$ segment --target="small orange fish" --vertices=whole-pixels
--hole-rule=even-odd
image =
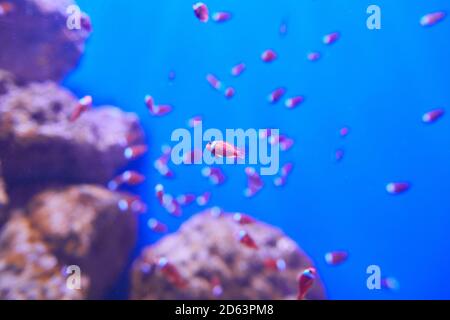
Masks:
[[[252,224],[256,221],[253,218],[247,215],[240,213],[235,213],[233,216],[233,220],[242,225],[251,224]]]
[[[166,233],[168,230],[167,226],[159,221],[153,218],[152,218],[150,219],[149,219],[147,224],[149,228],[153,231],[157,233]]]
[[[334,252],[329,252],[325,254],[325,260],[327,264],[332,265],[337,265],[341,264],[346,261],[348,257],[348,253],[345,251],[332,251]]]
[[[69,121],[72,122],[76,121],[82,114],[83,113],[89,110],[92,106],[93,100],[91,96],[86,96],[79,100],[79,101],[69,118]]]
[[[269,259],[265,259],[263,263],[265,268],[266,269],[272,271],[282,271],[286,269],[286,264],[285,260],[280,258],[281,259],[267,258]]]
[[[131,196],[120,199],[118,203],[118,206],[121,211],[126,211],[130,210],[135,213],[145,213],[147,210],[147,206],[143,203],[139,197],[135,196]]]
[[[315,281],[316,277],[316,269],[312,267],[305,269],[300,275],[298,281],[299,294],[297,299],[300,300],[304,300],[306,295],[308,292],[312,287]]]
[[[241,243],[247,247],[253,249],[257,249],[259,248],[254,240],[246,231],[242,230],[239,233],[239,239],[240,243]]]
[[[108,186],[110,190],[116,190],[122,185],[127,184],[132,186],[137,185],[141,183],[145,180],[145,177],[137,172],[133,171],[125,171],[125,172],[118,176],[108,183]]]
[[[245,152],[242,150],[226,142],[222,141],[212,141],[207,144],[206,149],[217,158],[234,158],[245,159]]]

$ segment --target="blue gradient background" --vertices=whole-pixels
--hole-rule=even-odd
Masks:
[[[154,184],[162,183],[170,194],[213,191],[211,205],[218,205],[229,211],[242,211],[281,228],[298,243],[316,262],[331,299],[450,299],[450,235],[450,118],[446,115],[432,126],[421,123],[422,113],[438,107],[448,108],[450,104],[450,18],[431,28],[421,28],[418,21],[423,14],[439,10],[450,11],[450,1],[389,0],[273,1],[207,0],[210,11],[229,10],[235,15],[230,22],[223,24],[201,24],[192,14],[192,1],[170,0],[156,1],[78,0],[78,5],[92,17],[94,30],[79,68],[65,80],[65,85],[79,95],[92,94],[97,104],[115,104],[124,110],[138,113],[145,128],[151,152],[131,166],[147,175],[147,182],[134,190],[149,204],[149,213],[142,217],[139,247],[156,241],[158,237],[146,228],[145,222],[151,215],[169,224],[171,231],[175,231],[183,220],[201,210],[194,205],[186,209],[183,219],[172,218],[154,200]],[[175,167],[176,180],[162,179],[153,168],[153,162],[160,154],[160,145],[169,143],[172,130],[186,126],[187,119],[197,114],[203,114],[205,128],[262,128],[275,127],[296,140],[295,148],[281,155],[281,162],[294,161],[296,166],[285,189],[274,188],[271,177],[265,177],[266,187],[253,199],[243,198],[246,179],[242,166],[223,166],[228,179],[225,185],[213,187],[200,174],[201,166]],[[369,291],[366,286],[366,267],[372,264],[380,265],[383,276],[395,276],[401,284],[398,291]],[[273,107],[266,102],[267,94],[279,86],[287,86],[289,95],[304,94],[308,100],[296,110],[288,110],[281,103]],[[174,105],[174,112],[163,118],[152,118],[143,104],[143,96],[152,94],[157,101]],[[206,73],[214,73],[238,92],[230,102],[209,86],[205,79]],[[375,3],[382,8],[382,30],[372,32],[366,28],[366,7]],[[337,267],[327,266],[323,259],[324,252],[342,248],[350,252],[349,262]],[[411,191],[399,196],[391,196],[385,192],[387,182],[404,180],[412,182]],[[278,51],[279,59],[273,64],[262,64],[259,54],[268,47]],[[338,30],[342,37],[334,46],[322,45],[322,35]],[[230,68],[241,60],[247,64],[247,71],[238,79],[230,77]],[[317,64],[306,61],[306,53],[311,50],[320,50],[324,56]],[[126,298],[126,275],[110,297]],[[281,39],[277,29],[284,18],[290,24],[287,36]],[[347,151],[342,162],[336,163],[334,153],[338,147]],[[339,135],[339,129],[347,125],[351,127],[351,134],[343,140]],[[171,70],[176,71],[176,80],[170,85],[168,75]]]

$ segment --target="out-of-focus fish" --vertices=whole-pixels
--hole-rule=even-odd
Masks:
[[[213,155],[218,158],[235,158],[244,159],[245,157],[245,151],[227,142],[223,141],[211,141],[213,142],[209,142],[206,146],[206,149]]]
[[[173,107],[169,105],[156,105],[154,100],[152,96],[148,95],[146,95],[144,99],[146,105],[151,115],[156,116],[163,116],[169,113],[173,110]]]
[[[304,300],[306,295],[312,287],[314,284],[316,277],[316,269],[312,267],[310,267],[306,269],[300,274],[298,281],[298,291],[299,291],[297,299],[300,300]]]
[[[290,98],[285,101],[285,106],[290,109],[292,109],[296,107],[302,103],[304,102],[305,98],[302,96],[298,96]]]
[[[437,11],[439,12],[435,12],[424,15],[420,20],[420,25],[424,27],[428,27],[433,26],[438,23],[442,21],[446,16],[446,13],[443,11]]]
[[[211,279],[211,283],[212,293],[215,297],[220,297],[223,293],[223,289],[220,278],[216,276],[215,276]]]
[[[158,261],[157,265],[159,269],[169,282],[178,288],[184,288],[187,286],[187,282],[181,275],[176,267],[171,263],[167,260],[168,259],[163,257],[158,260]]]
[[[182,206],[186,206],[194,202],[194,200],[195,202],[197,197],[193,194],[187,193],[188,194],[184,194],[177,196],[176,201]]]
[[[233,215],[233,220],[242,225],[246,225],[255,223],[255,219],[247,215],[240,213],[236,213],[234,214]]]
[[[339,32],[335,32],[328,34],[323,37],[323,43],[327,45],[330,45],[336,42],[340,37],[340,36]]]
[[[130,210],[135,213],[144,213],[147,211],[147,207],[141,200],[138,196],[129,196],[123,198],[118,201],[118,206],[120,210],[125,212],[126,211]]]
[[[202,169],[202,174],[203,176],[208,178],[210,182],[214,185],[219,185],[224,183],[226,179],[224,174],[222,170],[219,168],[206,167]]]
[[[289,175],[292,171],[294,166],[292,162],[289,162],[282,166],[282,167],[280,170],[280,175],[274,179],[274,185],[278,187],[284,186],[287,182],[287,179]]]
[[[259,248],[254,240],[249,234],[249,233],[244,230],[240,230],[242,231],[239,231],[239,239],[240,243],[247,247],[251,249],[257,249]]]
[[[145,154],[148,150],[148,147],[145,145],[137,145],[129,147],[128,147],[124,150],[124,154],[125,158],[129,160],[133,160],[138,158]]]
[[[279,30],[279,35],[282,37],[286,36],[288,31],[288,25],[287,21],[283,21],[280,23]]]
[[[93,100],[91,96],[86,96],[82,98],[78,101],[78,102],[69,118],[69,122],[73,122],[80,118],[81,115],[92,107]]]
[[[350,129],[348,127],[344,127],[340,129],[339,133],[341,137],[346,137],[349,133]]]
[[[281,87],[274,90],[274,91],[269,94],[268,99],[269,103],[274,104],[281,100],[281,98],[285,95],[286,91],[286,89]]]
[[[230,99],[234,97],[235,93],[235,89],[233,87],[229,87],[225,90],[224,94],[227,99]]]
[[[214,75],[212,74],[207,74],[206,78],[208,83],[215,89],[217,90],[221,90],[223,86],[222,82]]]
[[[386,278],[382,278],[381,281],[381,287],[384,289],[392,290],[394,291],[398,290],[400,286],[398,281],[396,278],[392,277],[388,277]]]
[[[193,128],[201,124],[202,122],[202,116],[195,116],[191,118],[188,121],[188,126],[191,128]]]
[[[348,252],[344,251],[332,251],[334,252],[329,252],[325,254],[325,260],[327,264],[335,266],[336,265],[342,264],[344,262],[348,259]]]
[[[217,12],[213,14],[212,19],[214,21],[218,23],[222,23],[228,21],[232,18],[232,14],[229,12]]]
[[[163,198],[165,193],[164,192],[164,188],[162,184],[157,184],[155,187],[155,194],[160,204],[163,204]]]
[[[387,184],[386,189],[387,192],[394,195],[403,193],[410,189],[410,183],[406,182],[393,182]]]
[[[201,195],[197,197],[196,201],[199,206],[204,206],[208,204],[211,198],[211,192],[206,192]]]
[[[337,149],[335,152],[335,158],[337,162],[339,162],[344,158],[345,152],[343,149]]]
[[[264,184],[264,183],[259,174],[258,174],[254,168],[250,167],[246,167],[245,169],[245,173],[247,177],[247,187],[244,191],[244,195],[249,198],[254,196],[263,188]]]
[[[265,268],[266,269],[272,271],[282,271],[286,269],[286,263],[284,259],[278,258],[280,259],[270,258],[266,258],[263,263]]]
[[[208,22],[209,18],[209,12],[208,8],[204,3],[200,2],[196,3],[193,6],[194,13],[198,20],[204,23]]]
[[[237,77],[241,75],[246,69],[246,65],[244,63],[240,63],[236,65],[231,69],[231,75],[235,77]]]
[[[440,119],[444,114],[445,113],[444,109],[435,109],[425,113],[422,117],[422,121],[425,123],[433,123]]]
[[[151,230],[157,233],[165,233],[168,231],[168,227],[166,225],[159,221],[153,218],[150,218],[147,223],[147,224],[150,229]]]
[[[275,61],[277,59],[277,55],[275,51],[271,49],[267,49],[269,50],[265,50],[261,55],[261,58],[263,62],[269,63]]]
[[[310,52],[309,54],[308,52],[307,58],[308,60],[313,62],[317,61],[321,58],[321,54],[318,52]]]
[[[108,183],[108,186],[110,190],[116,190],[121,186],[125,184],[132,186],[134,186],[142,183],[145,179],[145,177],[139,173],[134,171],[126,171],[121,174]]]

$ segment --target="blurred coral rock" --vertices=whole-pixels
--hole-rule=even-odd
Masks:
[[[84,50],[84,44],[91,31],[90,19],[75,6],[73,0],[16,0],[12,1],[4,1],[11,3],[10,8],[7,13],[0,15],[0,42],[2,46],[0,53],[0,69],[8,70],[16,76],[18,80],[22,82],[51,80],[59,81],[71,71],[77,64]]]
[[[2,230],[0,236],[0,300],[50,300],[73,299],[83,299],[85,296],[84,288],[88,285],[88,280],[85,276],[81,276],[80,281],[80,290],[75,290],[67,285],[67,278],[64,272],[64,266],[59,263],[57,259],[51,252],[48,246],[43,242],[39,232],[33,229],[29,221],[24,216],[19,213],[15,213]]]
[[[0,69],[0,97],[6,94],[11,91],[11,90],[17,86],[16,83],[14,76],[8,72]]]
[[[125,266],[135,245],[137,233],[137,215],[128,208],[121,208],[119,203],[128,196],[110,191],[105,188],[89,185],[82,185],[46,191],[35,196],[27,206],[27,212],[34,228],[41,234],[44,240],[60,260],[68,264],[78,265],[83,273],[91,279],[88,298],[101,298],[109,288],[110,289]]]
[[[134,263],[132,269],[132,278],[131,299],[280,299],[295,299],[298,293],[298,276],[306,268],[312,266],[312,262],[293,241],[276,228],[257,221],[248,225],[242,226],[233,219],[233,214],[215,214],[212,209],[195,216],[183,224],[177,233],[166,236],[155,245],[145,248],[140,256]],[[305,298],[310,299],[326,299],[323,284],[319,279]],[[246,247],[239,242],[238,233],[243,229],[250,234],[258,246],[257,250]],[[285,263],[285,267],[280,270],[267,267],[267,259],[277,259]],[[165,268],[161,267],[161,260]]]
[[[70,116],[79,102],[70,92],[52,82],[44,83],[34,83],[22,88],[15,89],[0,98],[0,159],[3,164],[4,179],[8,185],[19,181],[30,180],[56,180],[68,183],[106,183],[116,172],[120,168],[126,165],[129,160],[124,157],[124,151],[129,145],[142,143],[143,133],[137,117],[130,113],[125,113],[114,107],[107,107],[95,108],[84,113],[74,122],[69,121]]]

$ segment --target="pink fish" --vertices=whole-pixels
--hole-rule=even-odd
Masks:
[[[211,192],[206,192],[199,196],[198,196],[196,200],[198,205],[200,206],[204,206],[207,205],[210,200],[211,196]]]
[[[348,259],[348,253],[345,251],[336,251],[332,252],[329,252],[325,254],[325,260],[327,264],[335,266],[336,265],[342,264],[344,262]]]
[[[147,209],[146,205],[141,201],[139,197],[135,196],[131,196],[120,199],[118,202],[118,206],[121,211],[126,211],[130,210],[135,213],[144,213],[148,210]]]
[[[168,231],[168,227],[164,224],[157,220],[153,218],[152,218],[148,220],[147,224],[150,229],[151,230],[158,233],[165,233]]]
[[[142,183],[145,179],[145,177],[137,172],[133,171],[125,171],[125,172],[118,176],[108,183],[108,187],[112,190],[115,190],[122,185],[126,184],[132,186],[134,186]]]
[[[306,99],[302,96],[298,96],[290,98],[285,101],[285,106],[290,109],[292,109],[296,107],[304,101]]]
[[[240,213],[236,213],[234,214],[233,215],[233,220],[242,225],[246,225],[255,223],[255,219],[247,215]]]
[[[444,109],[435,109],[424,114],[422,118],[422,121],[425,123],[433,123],[435,122],[443,116],[445,112]]]
[[[193,194],[184,194],[177,196],[176,200],[181,206],[185,206],[189,205],[195,201],[196,201],[196,196]]]
[[[207,74],[206,78],[208,82],[213,88],[217,90],[221,90],[223,86],[222,82],[214,75],[212,74]]]
[[[386,191],[391,194],[395,195],[403,193],[410,189],[410,183],[406,182],[391,182],[393,183],[388,183],[386,187]]]
[[[271,271],[284,271],[286,268],[286,264],[285,260],[280,258],[281,259],[268,258],[263,261],[264,268]]]
[[[231,75],[235,77],[237,77],[241,75],[246,69],[246,65],[244,63],[240,63],[236,65],[231,69]]]
[[[245,167],[245,173],[247,176],[247,187],[244,191],[244,195],[247,197],[252,197],[254,196],[263,188],[264,184],[260,176],[256,171],[255,169],[251,167],[247,167],[246,169]]]
[[[251,249],[256,249],[260,248],[258,246],[252,237],[246,231],[242,230],[239,233],[239,242],[245,246]]]
[[[70,116],[69,121],[72,122],[76,121],[82,114],[92,108],[93,100],[91,96],[85,96],[79,100],[77,105],[76,105],[74,110]]]
[[[177,268],[172,264],[165,258],[164,257],[159,259],[157,265],[159,269],[169,282],[173,284],[175,287],[180,288],[185,288],[188,284],[186,280],[182,277]]]
[[[327,45],[330,45],[334,43],[340,38],[340,34],[338,32],[335,32],[328,34],[323,37],[323,43]]]
[[[228,12],[215,12],[212,17],[213,21],[217,22],[218,23],[222,23],[228,21],[232,18],[232,14]]]
[[[176,217],[178,217],[182,216],[182,210],[181,206],[173,196],[169,194],[164,194],[162,202],[162,206],[165,208],[168,213]]]
[[[234,97],[235,93],[235,89],[233,87],[229,87],[225,90],[224,94],[227,99],[232,99],[230,98]]]
[[[268,97],[268,101],[272,104],[274,104],[281,100],[281,98],[285,95],[286,91],[286,89],[281,87],[276,89],[271,93],[270,93]]]
[[[312,267],[305,269],[300,275],[298,281],[298,291],[299,291],[297,299],[300,300],[304,300],[306,295],[312,287],[314,284],[316,277],[316,269]]]
[[[224,183],[226,179],[224,174],[222,170],[220,168],[216,168],[206,167],[202,169],[202,175],[207,178],[208,178],[210,182],[214,185],[219,185]]]
[[[280,146],[281,151],[287,151],[292,148],[294,144],[294,140],[284,135],[281,135],[274,139],[277,139]]]
[[[308,60],[313,62],[317,61],[321,58],[321,54],[318,52],[310,52],[309,54],[308,52],[307,58]]]
[[[124,154],[125,158],[129,160],[133,160],[138,158],[145,154],[148,150],[148,147],[145,145],[137,145],[129,147],[128,147],[124,150]]]
[[[433,26],[440,22],[446,17],[446,13],[443,11],[437,11],[439,12],[435,12],[424,15],[420,20],[420,25],[424,27],[428,27]]]
[[[200,2],[196,3],[193,6],[194,13],[198,20],[204,23],[208,22],[209,18],[209,12],[208,8],[204,3]]]
[[[339,162],[344,158],[345,152],[343,149],[339,149],[335,151],[335,158],[337,162]]]
[[[275,61],[277,59],[277,55],[275,51],[271,49],[267,49],[269,50],[265,50],[261,55],[261,59],[263,60],[263,62],[269,63]]]
[[[174,174],[172,170],[170,170],[167,164],[170,158],[171,152],[171,148],[168,146],[163,146],[162,149],[163,154],[157,159],[155,160],[154,165],[155,168],[161,176],[168,178],[173,178]]]
[[[160,204],[163,204],[163,198],[165,193],[164,192],[164,188],[162,184],[159,184],[155,186],[155,194]]]
[[[347,127],[344,127],[340,129],[339,133],[341,137],[345,137],[349,134],[349,130],[351,130]]]
[[[381,286],[383,289],[394,290],[394,291],[399,289],[399,283],[397,279],[392,277],[388,277],[386,278],[382,278],[381,281]]]
[[[169,113],[173,110],[173,107],[169,105],[156,105],[152,96],[148,95],[146,95],[144,99],[146,105],[151,115],[156,116],[163,116]]]
[[[227,142],[223,141],[211,141],[213,142],[209,142],[206,146],[206,149],[213,155],[218,158],[234,158],[245,159],[245,151]]]

